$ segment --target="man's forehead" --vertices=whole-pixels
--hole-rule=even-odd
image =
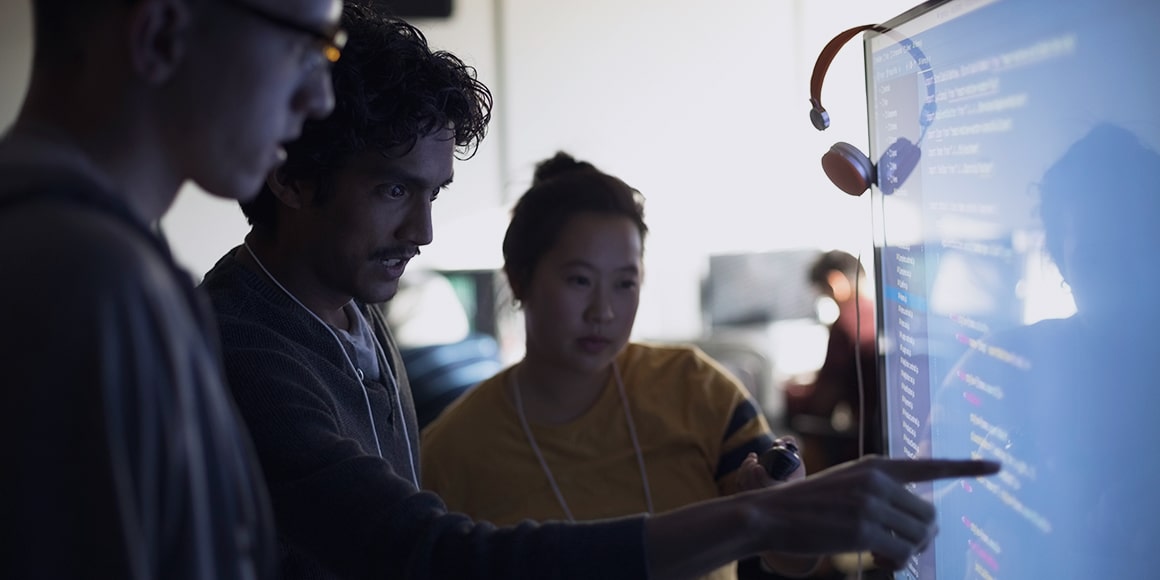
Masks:
[[[387,177],[427,181],[432,180],[442,182],[452,179],[453,169],[453,149],[446,153],[430,148],[414,147],[403,156],[393,155],[378,151],[368,151],[351,158],[346,165],[348,171],[359,176],[368,178]]]
[[[313,24],[326,27],[339,26],[342,17],[343,0],[247,0],[254,3],[306,24]]]

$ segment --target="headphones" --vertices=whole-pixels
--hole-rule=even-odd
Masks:
[[[877,165],[853,145],[845,142],[835,143],[821,159],[823,169],[828,177],[839,189],[853,196],[860,196],[872,185],[877,185],[883,194],[891,194],[903,184],[917,165],[921,156],[921,143],[929,126],[934,120],[937,107],[934,76],[926,56],[908,37],[898,42],[918,64],[923,83],[926,87],[926,95],[919,114],[920,136],[914,143],[904,137],[900,137],[886,149]],[[844,31],[833,38],[822,50],[815,65],[810,84],[811,122],[817,130],[823,131],[830,126],[829,116],[821,102],[821,89],[827,69],[841,47],[856,35],[866,30],[887,33],[891,30],[877,24],[858,26]]]

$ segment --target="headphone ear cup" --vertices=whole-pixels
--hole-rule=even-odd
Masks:
[[[829,178],[839,189],[852,196],[860,196],[868,189],[873,181],[874,169],[868,157],[854,146],[845,142],[838,142],[833,145],[828,152],[822,156],[821,163],[824,171]]]
[[[883,194],[891,194],[903,185],[916,167],[921,157],[921,149],[905,138],[900,138],[886,150],[879,164],[879,187]]]

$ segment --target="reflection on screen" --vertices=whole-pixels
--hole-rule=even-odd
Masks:
[[[1160,3],[1149,0],[1070,3],[1042,0],[954,0],[928,4],[891,22],[891,31],[866,37],[872,158],[878,160],[879,176],[888,175],[890,146],[899,139],[921,140],[921,161],[904,181],[873,190],[888,453],[900,457],[982,457],[1002,460],[1005,468],[998,476],[914,486],[938,506],[940,534],[934,546],[908,564],[900,579],[1159,578],[1160,478],[1155,415],[1160,412],[1160,296],[1160,121],[1160,67],[1154,55],[1160,23]]]

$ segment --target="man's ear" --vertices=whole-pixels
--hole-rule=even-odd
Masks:
[[[146,83],[154,85],[163,83],[172,76],[190,50],[193,14],[186,0],[137,0],[129,11],[128,24],[130,56],[134,70]]]
[[[266,184],[277,199],[283,204],[294,209],[302,209],[306,204],[308,195],[300,180],[289,178],[281,167],[269,172],[266,180]]]
[[[827,281],[830,291],[829,296],[839,302],[847,300],[853,293],[853,288],[851,282],[844,272],[838,270],[834,270],[827,274]]]

